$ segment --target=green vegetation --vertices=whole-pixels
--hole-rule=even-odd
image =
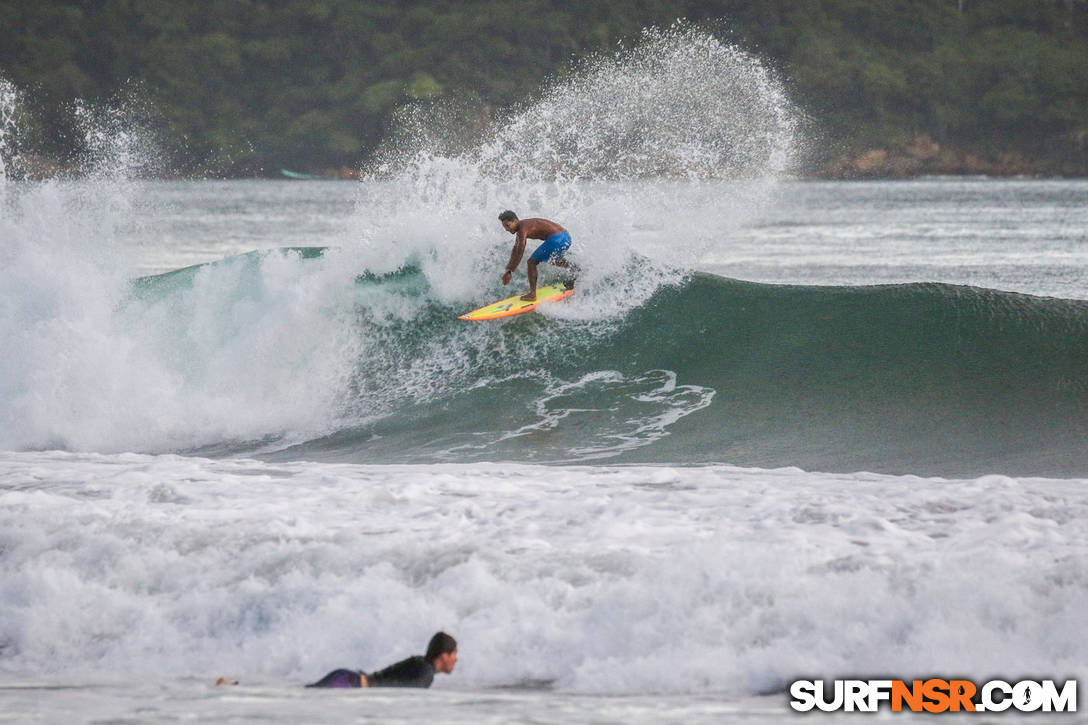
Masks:
[[[475,103],[483,111],[523,101],[576,57],[613,50],[618,40],[634,41],[643,26],[668,26],[678,17],[705,24],[777,67],[830,155],[875,146],[892,146],[925,135],[942,145],[1047,158],[1069,173],[1088,173],[1088,0],[601,0],[594,2],[527,0],[202,0],[0,0],[0,74],[26,91],[39,151],[61,159],[74,153],[68,106],[74,98],[105,102],[127,88],[150,100],[165,123],[164,135],[176,143],[180,170],[240,174],[358,164],[388,135],[394,108],[411,100],[448,98]]]

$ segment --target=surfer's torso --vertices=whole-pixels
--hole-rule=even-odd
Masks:
[[[541,218],[520,219],[517,226],[517,233],[526,238],[544,240],[557,234],[566,231],[564,227],[553,221]]]
[[[327,688],[390,687],[409,687],[428,688],[433,681],[436,671],[435,664],[422,656],[413,656],[371,674],[353,670],[343,669],[334,670],[317,682],[306,687]]]
[[[413,687],[428,688],[433,681],[436,670],[435,665],[422,656],[413,656],[389,666],[384,669],[366,676],[369,687]]]

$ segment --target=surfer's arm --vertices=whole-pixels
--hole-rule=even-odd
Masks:
[[[519,265],[524,254],[526,243],[526,237],[524,232],[520,230],[517,233],[511,256],[502,279],[504,285],[509,282],[513,272]]]

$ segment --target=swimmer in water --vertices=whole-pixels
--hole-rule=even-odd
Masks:
[[[374,673],[367,674],[361,671],[338,669],[329,673],[318,681],[306,686],[324,688],[380,687],[406,687],[429,688],[436,673],[452,673],[458,659],[457,644],[453,637],[443,632],[438,632],[431,638],[425,655],[410,657]]]
[[[527,264],[527,272],[530,288],[529,292],[520,298],[525,301],[535,301],[538,275],[537,268],[541,262],[548,262],[560,267],[570,269],[573,274],[577,276],[578,268],[567,261],[563,254],[570,248],[572,240],[569,232],[556,222],[541,218],[532,218],[520,220],[515,212],[508,210],[499,215],[503,228],[510,233],[516,235],[510,258],[502,278],[503,285],[509,284],[513,272],[519,265],[525,251],[527,239],[544,240],[531,255]]]

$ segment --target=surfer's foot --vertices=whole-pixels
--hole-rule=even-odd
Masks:
[[[531,292],[524,295],[522,295],[520,299],[524,301],[536,301],[537,298],[535,292]]]
[[[573,290],[575,286],[576,278],[570,278],[572,279],[565,280],[563,284],[566,290]]]

